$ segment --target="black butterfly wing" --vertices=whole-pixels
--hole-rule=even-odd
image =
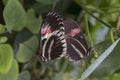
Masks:
[[[64,55],[65,55],[66,51],[66,41],[64,37],[65,34],[63,25],[63,21],[61,17],[58,13],[54,12],[49,12],[45,17],[43,20],[42,25],[40,31],[41,36],[40,43],[40,49],[39,53],[40,55],[45,61],[55,59]]]
[[[62,16],[57,13],[53,11],[48,13],[47,13],[43,20],[41,29],[43,29],[50,28],[51,30],[51,32],[57,30],[61,29],[60,28],[64,28],[63,25],[63,19],[60,17]],[[63,29],[63,30],[64,30],[65,29]]]
[[[89,55],[89,54],[91,50],[88,46],[85,39],[83,34],[78,24],[74,21],[70,19],[65,19],[67,20],[64,20],[65,31],[65,35],[67,44],[67,58],[71,61],[76,61],[81,59]]]

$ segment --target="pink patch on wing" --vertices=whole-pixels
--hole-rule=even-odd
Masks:
[[[80,33],[80,29],[79,28],[75,28],[71,30],[70,34],[73,36],[74,36],[79,33]]]
[[[51,33],[52,32],[50,28],[51,27],[46,27],[41,29],[41,34]]]

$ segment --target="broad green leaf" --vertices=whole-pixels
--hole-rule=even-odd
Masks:
[[[29,72],[28,71],[24,71],[20,73],[18,79],[19,80],[30,80],[31,77]]]
[[[13,51],[11,46],[7,44],[0,44],[0,73],[7,73],[9,70],[11,66],[13,59]]]
[[[0,34],[4,32],[5,31],[5,27],[1,24],[0,25]]]
[[[80,79],[80,80],[84,80],[94,71],[95,71],[96,68],[109,56],[114,49],[118,43],[119,42],[120,44],[119,40],[120,42],[120,39],[119,39],[115,42],[104,52],[103,53],[100,57],[97,57],[99,58],[95,60],[83,73]],[[103,72],[108,71],[103,68],[101,69],[105,71]],[[110,63],[106,63],[106,64],[103,64],[106,65],[107,64],[108,66],[109,64]],[[99,69],[99,72],[101,72],[100,75],[102,73],[103,74]],[[103,66],[103,67],[104,67],[105,66]],[[106,67],[106,69],[107,69],[107,68]],[[97,75],[98,75],[98,74],[97,73]]]
[[[33,33],[38,33],[40,29],[42,18],[41,20],[41,15],[38,19],[35,17],[35,13],[33,9],[29,9],[26,14],[25,21],[25,27],[31,31]]]
[[[6,37],[0,37],[0,43],[5,43],[6,42],[8,38]]]
[[[10,69],[6,74],[1,74],[0,72],[0,80],[17,80],[18,76],[18,64],[16,60],[13,60],[12,63],[12,65]]]
[[[38,48],[38,40],[36,36],[31,37],[29,40],[28,40],[25,42],[20,44],[19,47],[18,51],[16,55],[17,60],[20,62],[24,63],[28,61],[34,56],[35,56],[36,53]]]
[[[24,26],[23,21],[25,16],[25,12],[23,7],[21,5],[18,0],[8,0],[8,1],[4,9],[3,14],[6,25],[5,27],[6,27],[8,31],[15,30],[21,30]]]

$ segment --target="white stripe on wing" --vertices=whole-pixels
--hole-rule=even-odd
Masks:
[[[84,56],[80,51],[81,50],[79,50],[72,44],[71,43],[72,48],[79,54],[82,59]]]

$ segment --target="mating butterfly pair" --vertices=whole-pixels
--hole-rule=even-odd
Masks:
[[[50,12],[44,17],[40,31],[41,36],[40,41],[40,49],[39,53],[43,60],[45,61],[52,60],[57,58],[62,57],[64,56],[68,58],[68,60],[72,61],[76,61],[81,59],[87,56],[88,56],[91,51],[91,48],[88,47],[86,41],[80,28],[78,24],[74,21],[70,19],[63,20],[61,16],[58,13],[54,12]]]

